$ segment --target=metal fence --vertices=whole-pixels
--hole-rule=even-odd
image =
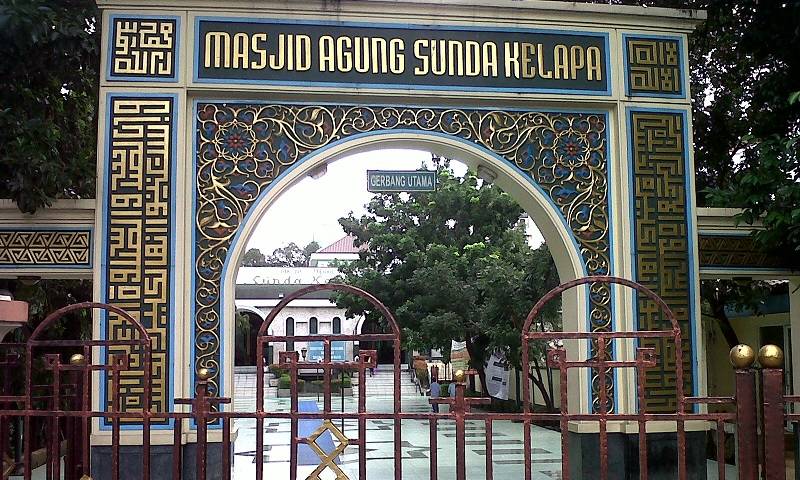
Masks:
[[[726,479],[725,425],[735,425],[738,479],[785,479],[784,424],[800,420],[800,415],[785,414],[786,403],[800,402],[800,396],[785,396],[778,352],[763,355],[761,370],[752,369],[754,353],[745,347],[731,354],[736,366],[736,395],[731,397],[693,397],[684,393],[682,332],[671,309],[655,294],[637,283],[613,277],[586,277],[558,286],[532,308],[521,333],[522,365],[529,365],[532,342],[547,342],[546,363],[560,373],[561,402],[559,412],[541,412],[532,410],[530,382],[523,382],[523,411],[516,413],[497,413],[472,407],[490,402],[488,398],[467,397],[464,371],[456,375],[456,395],[451,398],[431,398],[430,403],[449,404],[448,412],[403,412],[401,395],[395,393],[391,412],[367,411],[366,370],[376,366],[376,351],[362,350],[355,361],[332,361],[332,341],[390,342],[394,350],[393,390],[401,392],[401,331],[391,311],[369,293],[351,286],[334,284],[310,286],[285,297],[270,313],[258,333],[255,411],[237,412],[219,406],[231,400],[207,395],[208,370],[199,370],[194,397],[175,401],[184,407],[174,412],[156,412],[150,408],[152,357],[147,329],[119,307],[96,303],[83,303],[61,309],[48,316],[24,344],[4,344],[0,356],[0,454],[15,452],[14,464],[23,478],[31,479],[36,455],[43,455],[47,479],[91,479],[90,424],[97,419],[110,427],[111,479],[131,478],[130,472],[119,471],[122,425],[134,425],[133,435],[142,452],[140,479],[155,477],[151,463],[153,423],[169,420],[174,434],[171,475],[160,471],[158,477],[179,479],[185,475],[183,433],[189,429],[196,433],[192,478],[232,478],[232,427],[235,421],[248,419],[256,424],[255,479],[274,478],[263,463],[265,421],[281,419],[290,423],[289,478],[298,478],[298,445],[308,445],[320,458],[319,466],[306,478],[316,479],[327,469],[339,479],[349,478],[335,460],[347,447],[358,449],[358,478],[367,479],[367,424],[378,419],[393,424],[394,480],[403,478],[402,421],[419,419],[429,425],[429,479],[438,479],[438,425],[445,421],[455,423],[455,475],[458,480],[467,479],[465,455],[468,422],[482,422],[486,447],[484,478],[495,479],[492,439],[495,422],[521,422],[523,426],[524,479],[532,480],[532,425],[539,423],[559,424],[561,433],[561,479],[574,478],[567,432],[571,421],[597,424],[599,467],[593,478],[609,479],[609,424],[626,422],[638,425],[638,479],[648,479],[648,425],[661,421],[674,425],[676,446],[676,479],[688,480],[686,423],[699,421],[716,427],[718,478]],[[544,332],[531,330],[531,325],[545,304],[569,289],[597,283],[609,283],[632,289],[656,303],[671,327],[662,331],[610,332]],[[354,335],[269,336],[269,325],[291,301],[318,290],[357,295],[382,315],[389,327],[389,333]],[[637,347],[634,360],[615,360],[611,353],[613,341],[659,339],[672,343],[676,368],[676,411],[669,413],[648,413],[644,381],[637,381],[638,412],[618,414],[609,406],[609,390],[613,373],[622,369],[634,369],[638,380],[660,361],[653,348]],[[65,314],[82,309],[99,309],[115,314],[129,325],[130,338],[125,340],[58,341],[42,340],[42,334]],[[325,354],[321,362],[302,361],[296,352],[281,352],[279,365],[292,379],[289,411],[268,411],[264,402],[267,345],[298,341],[322,342]],[[569,407],[569,373],[581,369],[589,370],[595,379],[596,408],[591,412],[578,413]],[[314,412],[300,411],[298,385],[300,371],[305,369],[319,369],[323,375],[322,409]],[[356,411],[334,411],[332,386],[337,371],[357,372],[359,379]],[[137,371],[145,377],[142,405],[133,408],[120,404],[120,377]],[[108,387],[108,405],[99,411],[92,409],[93,376]],[[574,360],[560,341],[580,340],[590,345],[588,358]],[[209,428],[222,432],[214,438],[215,448],[221,441],[221,459],[209,461]],[[333,451],[325,451],[315,440],[326,430],[340,442]],[[334,424],[338,419],[357,423],[357,435],[350,439]],[[322,422],[313,435],[301,436],[298,426],[303,419]],[[727,411],[707,413],[709,406],[729,405]],[[762,401],[757,400],[756,381],[760,374]],[[756,412],[760,402],[763,415]]]

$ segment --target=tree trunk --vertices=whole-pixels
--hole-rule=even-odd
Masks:
[[[719,327],[728,344],[728,348],[731,349],[740,343],[738,336],[733,328],[725,311],[725,302],[713,297],[708,299],[709,304],[711,308],[712,314],[711,316],[716,319]]]
[[[470,362],[475,370],[476,370],[480,380],[481,384],[481,396],[488,396],[486,387],[486,383],[485,364],[477,360],[480,358],[475,351],[475,346],[471,339],[467,336],[466,343],[467,350],[470,356]]]
[[[534,384],[540,392],[548,412],[551,412],[555,410],[554,402],[552,396],[552,392],[549,391],[541,375],[541,370],[537,357],[533,357],[534,368],[536,372],[536,376],[530,373],[530,368],[527,369],[527,376]],[[534,405],[535,403],[534,399],[532,395],[531,401]]]

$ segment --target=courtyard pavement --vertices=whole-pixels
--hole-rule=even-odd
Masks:
[[[492,447],[494,478],[502,480],[524,478],[523,427],[521,423],[497,421],[493,423]],[[429,426],[427,421],[409,420],[402,422],[402,441],[401,445],[403,478],[417,480],[430,478],[430,457]],[[369,420],[367,424],[367,474],[369,479],[388,480],[393,478],[394,466],[393,458],[394,428],[392,420]],[[264,449],[264,474],[270,480],[289,479],[290,426],[289,420],[265,420]],[[531,434],[533,478],[538,480],[561,479],[560,433],[533,425]],[[236,480],[253,479],[255,471],[255,419],[241,419],[234,424],[239,433],[234,448],[234,476]],[[483,422],[469,422],[467,426],[465,459],[468,479],[485,479],[486,442]],[[453,421],[439,421],[437,439],[438,479],[455,479],[455,425]],[[236,375],[235,411],[255,411],[255,377],[250,375]],[[340,457],[339,466],[352,479],[358,479],[358,446],[348,446]],[[391,412],[394,396],[370,394],[367,399],[367,411],[372,412]],[[426,396],[410,395],[401,398],[403,412],[430,412]],[[290,408],[289,399],[266,398],[265,405],[266,411],[285,412]],[[357,438],[357,422],[344,421],[344,434],[349,438]],[[299,465],[297,479],[304,479],[317,467],[313,465]],[[357,396],[345,398],[344,411],[357,411]],[[708,462],[709,479],[717,479],[716,462]],[[302,397],[301,401],[316,403],[318,408],[323,409],[316,397]],[[735,467],[728,466],[726,478],[736,479]],[[341,410],[340,397],[334,397],[333,410]],[[329,470],[321,478],[336,478]],[[341,421],[335,421],[336,426],[341,428]]]

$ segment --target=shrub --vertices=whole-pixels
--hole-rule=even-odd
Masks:
[[[272,364],[268,366],[268,371],[277,377],[280,377],[287,373],[276,364]]]
[[[352,382],[350,377],[348,376],[344,376],[342,383],[343,388],[351,388],[352,386]]]
[[[291,379],[289,375],[287,374],[282,374],[279,378],[279,388],[282,389],[289,389],[291,386]]]

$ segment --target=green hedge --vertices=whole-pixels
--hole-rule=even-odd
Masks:
[[[287,374],[282,374],[279,378],[279,388],[282,389],[289,389],[291,386],[291,379],[289,375]]]

